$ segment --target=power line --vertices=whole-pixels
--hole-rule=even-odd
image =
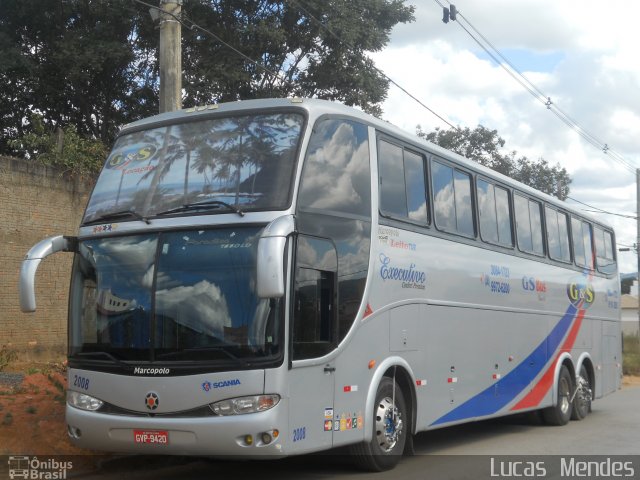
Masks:
[[[182,14],[176,15],[171,12],[166,11],[157,6],[145,2],[141,0],[132,0],[135,2],[150,8],[158,10],[163,14],[168,15],[172,17],[183,26],[191,30],[198,30],[210,36],[220,43],[263,71],[278,79],[288,86],[292,86],[292,83],[288,80],[259,62],[253,59],[242,52],[225,41],[220,37],[206,28],[202,27]]]
[[[612,212],[599,208],[576,199],[569,196],[567,196],[567,199],[587,207],[592,210],[584,210],[589,211],[593,213],[598,213],[617,216],[630,219],[637,220],[637,216]]]
[[[157,9],[163,13],[171,16],[182,25],[191,30],[197,29],[207,34],[249,62],[273,76],[277,78],[289,86],[293,86],[292,82],[283,77],[257,61],[253,59],[226,42],[216,34],[192,21],[183,14],[179,16],[163,10],[159,7],[140,0],[132,0],[149,8]],[[435,116],[452,128],[456,129],[458,128],[425,104],[377,67],[373,64],[373,68],[386,79]],[[353,51],[357,50],[350,43],[344,40],[318,19],[306,8],[300,3],[293,0],[287,0],[292,1],[313,20],[337,39],[348,46]]]
[[[402,86],[390,77],[382,70],[374,64],[373,67],[376,71],[392,84],[428,111],[453,129],[459,129],[428,106]],[[347,46],[352,52],[356,51],[355,46],[342,38],[321,21],[317,19],[301,1],[297,0],[286,0],[290,3],[296,4],[298,8],[308,15],[308,16],[322,28],[339,41]]]
[[[628,161],[621,155],[589,132],[562,110],[546,95],[520,72],[464,15],[456,9],[456,20],[461,17],[467,25],[483,40],[481,41],[467,28],[459,20],[457,23],[489,56],[496,64],[502,68],[517,82],[530,93],[533,97],[544,105],[561,121],[567,126],[578,133],[583,139],[593,146],[601,151],[620,164],[631,173],[635,173],[635,166]],[[434,0],[443,10],[449,10],[438,0]],[[450,5],[452,5],[450,0],[445,0]]]

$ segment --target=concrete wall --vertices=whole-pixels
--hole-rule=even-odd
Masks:
[[[22,259],[31,246],[46,237],[60,234],[75,235],[92,186],[90,181],[74,180],[67,178],[60,172],[28,160],[0,157],[0,347],[4,345],[13,350],[38,354],[60,353],[66,351],[67,333],[67,304],[72,254],[60,253],[50,257],[41,263],[36,280],[36,297],[38,310],[30,315],[20,312],[18,294],[18,275]]]

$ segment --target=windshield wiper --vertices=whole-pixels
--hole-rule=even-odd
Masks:
[[[207,200],[205,201],[192,203],[188,203],[181,206],[164,211],[155,215],[162,215],[174,213],[183,211],[203,209],[212,209],[216,207],[226,207],[227,209],[232,211],[243,217],[245,214],[241,209],[230,204],[222,201],[216,200]]]
[[[185,349],[178,351],[161,354],[156,356],[156,360],[159,359],[167,359],[172,358],[179,357],[186,354],[203,352],[203,353],[215,351],[224,353],[231,359],[244,366],[248,368],[249,364],[245,359],[239,357],[228,350],[222,346],[212,346],[208,347],[202,347]]]
[[[150,224],[150,220],[144,216],[130,209],[116,212],[107,213],[101,216],[95,218],[87,222],[83,223],[83,225],[89,225],[97,223],[101,223],[112,220],[120,218],[124,218],[129,217],[142,221],[147,224]]]
[[[92,356],[97,357],[103,357],[110,360],[119,365],[124,367],[129,368],[130,366],[110,353],[102,351],[98,351],[94,352],[81,352],[71,355],[71,358],[76,357],[88,357]]]

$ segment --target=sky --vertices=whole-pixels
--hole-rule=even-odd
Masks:
[[[474,128],[479,124],[496,131],[506,141],[505,152],[515,150],[531,159],[543,158],[553,165],[557,163],[566,168],[572,178],[570,197],[603,210],[636,217],[636,181],[633,169],[640,168],[640,59],[638,55],[640,3],[634,0],[610,0],[606,2],[587,0],[459,0],[453,2],[459,13],[458,21],[442,22],[442,7],[433,0],[408,0],[415,8],[415,22],[393,28],[390,42],[384,50],[371,55],[377,66],[396,82],[430,108],[456,126]],[[469,26],[474,27],[540,91],[587,132],[621,156],[632,168],[623,166],[613,155],[604,153],[567,126],[490,58],[461,26],[478,36]],[[383,107],[383,118],[411,133],[415,133],[417,124],[426,132],[450,127],[392,84]],[[615,228],[618,247],[636,244],[636,219],[593,213],[595,217]],[[619,268],[622,273],[637,271],[637,255],[632,251],[618,253]],[[585,210],[589,208],[568,199],[569,204]]]

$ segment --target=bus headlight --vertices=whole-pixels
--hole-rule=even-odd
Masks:
[[[275,394],[260,395],[240,397],[224,400],[210,404],[210,408],[218,415],[228,416],[229,415],[236,415],[260,412],[273,408],[279,403],[280,396]]]
[[[88,395],[79,392],[71,391],[67,391],[67,403],[72,406],[79,409],[91,411],[95,411],[102,407],[104,402],[98,399]]]

